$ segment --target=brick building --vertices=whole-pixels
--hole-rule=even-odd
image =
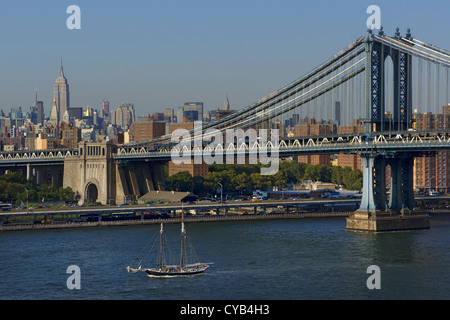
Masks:
[[[315,136],[328,135],[332,134],[336,132],[336,128],[335,124],[327,122],[318,122],[313,118],[303,123],[300,123],[294,126],[294,135],[299,137],[304,136]],[[331,155],[306,155],[304,156],[297,156],[297,161],[300,162],[313,165],[319,165],[331,166]]]
[[[60,143],[63,148],[77,148],[78,146],[78,142],[81,141],[81,130],[73,125],[73,123],[69,122],[62,122],[60,128],[60,135],[61,141]]]
[[[426,192],[431,190],[446,193],[450,191],[450,177],[448,169],[450,162],[450,153],[447,151],[440,151],[436,153],[415,158],[414,169],[414,183],[416,190]],[[415,129],[419,131],[440,130],[445,130],[449,128],[450,118],[450,106],[443,106],[441,114],[426,113],[422,114],[414,114],[415,124]]]
[[[166,127],[166,122],[151,121],[147,121],[149,122],[134,123],[133,127],[133,131],[134,141],[138,141],[149,140],[160,137],[165,135]]]
[[[194,164],[192,160],[190,164],[175,164],[171,161],[169,161],[169,176],[171,176],[180,172],[187,171],[193,176],[191,177],[197,176],[206,177],[209,171],[209,165],[203,162],[202,164]]]
[[[200,176],[204,177],[208,174],[209,166],[203,162],[202,164],[196,164],[192,160],[190,164],[175,164],[171,161],[169,161],[169,177],[175,174],[183,171],[187,171],[193,176]],[[175,130],[180,129],[190,130],[194,129],[194,122],[184,122],[180,123],[173,123],[169,124],[169,134],[172,134]]]
[[[360,156],[355,154],[343,154],[339,153],[337,157],[338,157],[337,165],[343,167],[350,167],[352,170],[357,169],[362,170],[362,161]],[[340,126],[336,129],[338,134],[351,134],[360,133],[364,132],[364,127],[361,121],[358,119],[354,120],[352,124],[348,126]]]

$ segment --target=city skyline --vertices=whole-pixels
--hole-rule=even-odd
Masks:
[[[98,1],[94,4],[86,1],[76,3],[81,9],[81,30],[66,29],[66,8],[72,3],[51,1],[45,5],[24,2],[3,3],[0,15],[0,29],[5,30],[3,40],[4,48],[0,54],[0,107],[7,111],[14,106],[21,106],[24,111],[34,104],[36,87],[39,101],[44,101],[45,114],[49,117],[53,101],[53,85],[58,75],[60,58],[64,59],[64,72],[71,85],[71,106],[84,108],[88,105],[100,109],[104,100],[109,100],[112,109],[124,103],[133,103],[138,115],[160,112],[166,108],[176,109],[189,101],[202,101],[206,111],[221,108],[226,95],[235,109],[240,109],[301,76],[342,49],[342,43],[349,43],[364,34],[369,2],[348,1],[344,3],[322,2],[305,5],[298,1],[234,2],[197,1],[186,3],[177,1],[172,3],[136,2],[121,4]],[[378,1],[382,15],[382,24],[387,34],[393,34],[398,25],[402,34],[410,27],[415,38],[426,39],[443,48],[450,48],[450,41],[441,36],[442,27],[438,22],[445,20],[446,5],[427,3],[426,7],[414,1],[407,4]],[[339,32],[339,37],[330,36]],[[399,18],[398,11],[404,12]]]

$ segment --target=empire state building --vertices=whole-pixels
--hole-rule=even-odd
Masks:
[[[61,119],[63,118],[64,114],[68,109],[70,107],[70,103],[69,86],[63,70],[62,60],[61,59],[60,73],[58,77],[55,82],[54,89],[54,102],[56,106],[56,109],[58,113],[58,118]]]

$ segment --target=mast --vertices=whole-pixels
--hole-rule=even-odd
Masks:
[[[161,270],[163,266],[163,223],[161,223],[160,230],[160,253],[159,266]]]
[[[184,218],[184,211],[183,204],[182,202],[182,206],[181,225],[181,239],[180,258],[180,269],[182,269],[184,265],[184,241],[185,237]]]

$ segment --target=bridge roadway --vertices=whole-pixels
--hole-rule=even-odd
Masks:
[[[189,210],[209,210],[239,208],[245,208],[266,207],[266,208],[282,206],[295,207],[297,206],[332,203],[352,203],[359,202],[361,199],[336,199],[332,200],[328,199],[314,200],[315,199],[293,200],[287,200],[263,200],[254,202],[252,201],[232,201],[220,203],[221,202],[210,202],[184,203],[182,206],[181,203],[159,204],[149,206],[145,205],[105,206],[70,207],[58,208],[40,208],[27,211],[26,209],[6,211],[0,212],[0,218],[24,216],[63,215],[79,215],[96,214],[100,213],[105,214],[115,214],[148,211],[155,211],[164,212],[184,209],[185,213]]]
[[[200,210],[220,210],[236,208],[250,208],[256,211],[257,207],[264,208],[271,208],[283,206],[283,209],[307,209],[308,206],[317,206],[317,209],[322,208],[321,212],[310,212],[298,214],[271,214],[257,215],[262,218],[265,217],[268,219],[285,218],[306,217],[346,217],[353,213],[353,210],[348,210],[340,211],[336,206],[336,212],[332,209],[334,205],[355,204],[359,205],[360,199],[305,199],[301,200],[264,200],[256,202],[250,201],[236,201],[220,203],[221,202],[215,202],[188,204],[182,204],[178,203],[154,205],[102,206],[80,207],[69,207],[50,209],[43,208],[26,211],[26,209],[12,211],[0,212],[0,222],[4,222],[7,219],[18,217],[27,217],[34,218],[44,216],[46,220],[53,221],[53,216],[75,215],[79,217],[84,216],[96,217],[109,214],[122,214],[148,211],[159,212],[164,212],[184,209],[186,212],[193,209]],[[0,230],[25,230],[32,229],[57,228],[100,225],[97,223],[69,223],[54,222],[40,225],[14,223],[10,225],[0,226]],[[234,215],[230,217],[222,214],[210,217],[201,214],[195,216],[187,217],[187,219],[195,221],[215,221],[240,220],[252,220],[255,215]],[[154,223],[158,221],[154,219],[147,220],[136,219],[125,221],[119,220],[102,222],[102,225],[126,225],[140,223]],[[435,201],[446,200],[450,200],[450,196],[446,196],[430,197],[416,197],[416,201],[431,200]],[[166,223],[179,221],[179,214],[177,218],[164,220]],[[330,205],[325,211],[323,205]]]
[[[330,154],[371,152],[375,151],[383,153],[399,152],[403,151],[410,152],[432,152],[450,148],[450,130],[436,130],[432,131],[404,131],[378,132],[368,135],[364,133],[318,136],[309,136],[282,138],[278,140],[278,152],[281,157],[302,154]],[[79,156],[79,149],[63,149],[59,150],[25,150],[9,152],[0,152],[0,165],[5,167],[32,164],[48,165],[63,164],[65,159]],[[171,143],[155,145],[156,141],[145,146],[125,145],[118,147],[117,152],[112,155],[114,159],[123,160],[153,159],[159,161],[166,161],[171,160],[172,152],[176,150],[177,144]],[[273,142],[268,140],[264,146],[261,140],[249,143],[248,139],[244,142],[225,143],[213,146],[215,151],[221,151],[225,154],[231,150],[236,153],[242,152],[244,149],[246,154],[256,153],[263,149],[271,149]],[[189,148],[193,157],[199,150],[194,145]],[[202,149],[208,148],[211,142],[203,141]]]
[[[375,153],[389,155],[405,152],[417,155],[424,153],[446,150],[450,148],[450,130],[428,132],[416,131],[382,132],[370,135],[363,133],[344,135],[316,136],[285,138],[279,139],[277,151],[280,158],[298,155],[314,154],[365,153]],[[171,160],[174,154],[175,158],[183,152],[184,157],[185,147],[171,144],[163,146],[145,146],[138,147],[125,145],[119,148],[114,158],[120,160],[129,160],[150,159],[162,161]],[[226,143],[214,145],[214,152],[220,151],[225,158],[228,152],[238,154],[242,152],[247,155],[258,155],[263,150],[272,151],[273,142],[269,140],[264,144],[259,140],[255,142]],[[204,142],[203,151],[193,145],[187,148],[190,157],[202,156],[202,153],[210,146]],[[209,155],[212,150],[207,150]]]

